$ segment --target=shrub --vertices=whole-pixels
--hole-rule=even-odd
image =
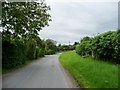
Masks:
[[[40,44],[36,43],[36,41],[34,40],[29,40],[25,43],[24,43],[21,41],[16,40],[18,41],[8,41],[3,39],[2,44],[2,50],[3,48],[2,53],[2,64],[3,68],[13,68],[20,65],[25,64],[26,61],[29,60],[37,59],[38,58],[44,56],[45,52],[45,48],[43,42],[38,43]]]
[[[27,42],[27,58],[28,60],[32,60],[36,58],[36,47],[35,42],[34,42],[30,40],[30,41]]]
[[[54,40],[48,39],[45,41],[46,45],[45,50],[45,54],[50,55],[51,54],[55,54],[57,52],[57,48],[56,43]]]
[[[48,55],[55,54],[55,52],[53,50],[49,49],[45,51],[47,52],[44,54]]]
[[[80,55],[84,56],[85,55],[91,55],[91,41],[89,40],[85,41],[83,41],[78,45],[76,47],[76,52]]]
[[[77,46],[76,47],[76,52],[80,55],[84,56],[85,55],[91,55],[95,57],[96,58],[112,62],[119,63],[120,63],[120,30],[116,30],[118,31],[110,31],[99,35],[94,37],[95,38],[85,39],[87,40],[82,40],[82,42]]]
[[[11,43],[8,41],[3,41],[2,44],[2,50],[3,48],[2,53],[2,67],[5,68],[12,68],[17,66],[18,65],[24,64],[25,63],[26,55],[26,49],[25,45],[20,44],[22,43],[17,43],[16,45],[12,43]]]

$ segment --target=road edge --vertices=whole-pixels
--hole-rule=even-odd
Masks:
[[[69,83],[68,83],[70,87],[71,85],[71,88],[80,88],[80,86],[73,76],[70,74],[68,70],[64,68],[64,67],[60,62],[59,60],[61,70],[67,78],[66,79]],[[70,81],[71,81],[72,82],[70,82]]]

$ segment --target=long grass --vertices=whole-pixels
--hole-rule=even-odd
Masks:
[[[66,52],[62,53],[60,57],[59,56],[60,61],[62,64],[72,75],[78,82],[81,86],[81,87],[88,88],[117,88],[118,86],[118,65],[113,64],[106,62],[101,61],[93,59],[92,57],[84,57],[84,58],[79,55],[74,52],[76,51],[68,51],[70,52]]]

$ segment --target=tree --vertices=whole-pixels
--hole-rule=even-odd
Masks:
[[[74,42],[74,45],[78,45],[80,43],[78,42]]]
[[[61,47],[61,44],[59,44],[58,47]]]
[[[47,11],[50,10],[50,7],[46,5],[46,3],[42,0],[41,1],[40,3],[33,1],[35,2],[28,2],[28,0],[24,0],[27,2],[2,2],[2,39],[2,57],[2,62],[3,68],[11,68],[24,64],[27,60],[31,60],[44,56],[45,52],[45,45],[44,41],[39,38],[41,37],[38,37],[38,33],[43,27],[47,26],[49,21],[51,21],[50,16]]]
[[[49,39],[47,39],[46,42],[46,54],[55,54],[57,50],[56,41]]]
[[[42,28],[46,26],[47,24],[48,26],[48,21],[51,21],[50,16],[47,11],[50,10],[50,7],[46,5],[44,1],[43,0],[39,3],[35,2],[13,2],[5,3],[7,2],[2,2],[2,25],[3,29],[2,34],[3,32],[3,37],[5,36],[10,37],[6,39],[15,38],[19,39],[25,37],[26,39],[30,37],[29,36],[33,35],[37,36],[38,35],[38,31],[42,30]]]
[[[90,39],[91,38],[87,36],[85,37],[81,40],[81,42],[86,41]]]

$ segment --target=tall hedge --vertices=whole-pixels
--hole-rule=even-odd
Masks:
[[[11,43],[8,41],[3,41],[2,44],[2,67],[5,68],[12,68],[25,63],[26,57],[26,49],[25,45],[20,44],[22,43],[17,43],[16,45],[12,43]]]
[[[2,45],[2,67],[5,68],[13,68],[20,65],[25,64],[26,61],[29,60],[33,60],[39,58],[39,57],[43,57],[45,53],[45,48],[43,42],[39,41],[39,45],[38,43],[35,43],[35,41],[29,41],[25,43],[23,43],[19,41],[14,42],[5,40],[3,38]]]
[[[90,55],[96,58],[98,58],[102,60],[110,61],[111,62],[120,63],[120,30],[116,30],[118,31],[110,31],[99,35],[94,37],[95,38],[91,38],[87,40],[81,42],[76,48],[76,52],[81,55]]]

